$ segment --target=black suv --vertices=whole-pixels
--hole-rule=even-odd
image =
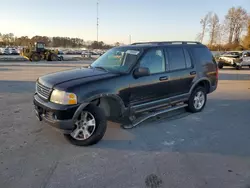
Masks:
[[[217,89],[218,75],[218,71],[216,62],[211,53],[207,47],[198,42],[180,42],[159,42],[135,43],[131,45],[112,48],[100,57],[87,68],[79,68],[56,73],[49,74],[38,78],[36,85],[36,91],[34,97],[35,112],[39,120],[43,120],[52,126],[61,129],[66,137],[74,144],[84,146],[94,144],[101,140],[105,133],[108,120],[120,121],[123,128],[132,128],[139,124],[148,118],[162,113],[185,107],[190,112],[199,112],[204,108],[207,98],[207,94],[212,92]]]

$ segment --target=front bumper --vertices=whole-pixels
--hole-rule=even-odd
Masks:
[[[37,94],[34,95],[34,99],[33,101],[36,115],[39,121],[43,121],[53,127],[61,130],[65,133],[67,133],[71,132],[74,128],[74,123],[77,118],[81,112],[82,110],[87,104],[67,105],[63,105],[57,104],[47,101],[42,100]]]

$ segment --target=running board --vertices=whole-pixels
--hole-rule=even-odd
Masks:
[[[182,105],[178,105],[174,106],[161,110],[147,114],[133,120],[132,120],[130,124],[122,124],[121,127],[125,129],[131,129],[135,127],[141,123],[148,119],[164,113],[170,112],[176,110],[189,106],[186,104],[180,104]]]

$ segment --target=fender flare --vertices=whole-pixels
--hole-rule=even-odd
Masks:
[[[209,88],[211,88],[211,81],[207,78],[202,78],[198,80],[192,85],[192,86],[189,92],[189,94],[191,94],[196,86],[201,82],[204,81],[208,81],[209,84]]]
[[[85,100],[79,107],[77,110],[79,109],[81,111],[89,104],[94,100],[97,99],[104,97],[108,97],[112,98],[116,101],[117,101],[120,107],[121,107],[120,110],[121,108],[121,113],[124,114],[124,112],[128,109],[125,106],[124,102],[123,101],[117,94],[109,93],[103,93],[95,95],[94,95]]]

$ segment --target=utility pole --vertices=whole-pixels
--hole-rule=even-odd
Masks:
[[[99,31],[99,9],[98,11],[99,5],[99,1],[97,1],[97,43],[99,39],[99,35],[98,37],[99,33],[98,34]]]

